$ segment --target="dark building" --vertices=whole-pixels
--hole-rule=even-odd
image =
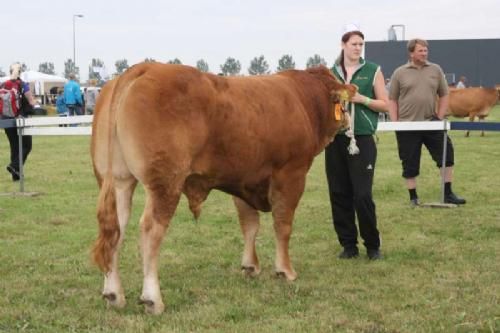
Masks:
[[[467,79],[467,86],[474,86],[493,87],[500,83],[500,39],[465,39],[461,40],[428,40],[429,46],[429,61],[439,64],[445,73],[448,83],[457,82],[460,76],[465,76]],[[408,53],[406,47],[408,41],[367,41],[365,44],[365,53],[367,59],[381,65],[385,77],[390,77],[395,69],[404,63],[408,60]]]

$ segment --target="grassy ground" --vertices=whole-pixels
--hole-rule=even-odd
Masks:
[[[500,230],[500,181],[497,175],[500,165],[500,132],[487,132],[485,138],[474,132],[466,139],[461,132],[452,132],[456,153],[454,190],[469,200],[465,206],[453,209],[409,208],[393,133],[379,133],[379,154],[374,191],[385,260],[370,263],[364,255],[355,260],[343,261],[336,258],[340,248],[332,228],[324,172],[323,155],[317,158],[309,175],[306,191],[297,212],[290,253],[299,277],[295,283],[287,283],[273,276],[274,242],[270,215],[264,214],[258,246],[263,272],[256,280],[242,277],[239,270],[242,242],[235,212],[228,195],[213,191],[205,204],[200,223],[194,224],[183,199],[162,248],[160,276],[166,311],[159,317],[147,316],[136,302],[141,292],[142,275],[138,247],[138,221],[144,201],[142,188],[135,193],[133,214],[122,254],[121,271],[128,304],[122,311],[107,309],[100,295],[102,275],[90,262],[89,251],[96,234],[95,208],[97,187],[91,171],[88,137],[35,137],[33,151],[26,167],[26,190],[44,193],[36,197],[0,196],[0,332],[352,332],[500,332],[499,276]],[[439,173],[425,152],[418,190],[423,201],[437,201],[439,197]],[[18,191],[18,185],[11,182],[4,170],[0,178],[0,192]],[[1,139],[0,161],[7,165],[7,140]],[[488,120],[500,121],[500,106]]]

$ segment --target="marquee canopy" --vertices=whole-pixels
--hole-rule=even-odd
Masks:
[[[65,82],[67,82],[66,78],[54,75],[47,74],[35,71],[26,71],[21,73],[21,79],[26,82],[32,84],[36,95],[42,95],[47,91],[53,86],[63,86]],[[0,82],[5,82],[11,77],[5,76],[0,78]]]

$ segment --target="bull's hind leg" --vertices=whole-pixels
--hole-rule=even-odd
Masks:
[[[485,117],[483,116],[478,116],[478,120],[481,124],[482,123],[485,121]],[[479,136],[484,137],[485,133],[483,129],[481,132],[481,135]]]
[[[114,179],[114,185],[116,200],[117,218],[118,218],[120,233],[119,239],[114,250],[112,250],[112,255],[110,269],[105,275],[104,284],[102,295],[110,306],[121,308],[125,306],[126,302],[119,275],[119,269],[118,265],[119,259],[119,251],[124,238],[126,227],[129,221],[132,197],[137,181],[132,177],[125,179]]]
[[[161,294],[158,276],[158,257],[162,240],[179,201],[181,193],[181,186],[173,186],[170,184],[158,181],[158,183],[152,184],[146,186],[146,203],[144,212],[141,221],[141,249],[142,253],[144,278],[142,294],[140,298],[140,303],[145,305],[146,313],[157,314],[163,313],[164,305]]]
[[[305,183],[305,177],[307,170],[294,170],[290,171],[282,170],[273,177],[270,192],[270,196],[272,207],[272,213],[274,221],[274,226],[276,241],[276,252],[275,265],[276,273],[280,276],[284,276],[287,280],[292,281],[296,279],[297,275],[292,266],[289,255],[289,241],[291,236],[294,213],[304,189]]]
[[[470,122],[474,122],[475,117],[475,113],[470,113],[469,116],[469,120]],[[465,137],[469,137],[470,133],[470,130],[467,130],[465,136]]]
[[[260,272],[259,261],[256,253],[255,244],[260,224],[258,211],[253,208],[239,198],[233,196],[233,200],[238,212],[241,230],[244,238],[244,249],[241,266],[243,273],[251,277],[257,276]]]

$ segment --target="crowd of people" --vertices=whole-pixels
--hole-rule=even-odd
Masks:
[[[77,82],[74,74],[70,74],[68,82],[64,85],[64,89],[59,89],[55,104],[57,113],[60,116],[84,115],[84,114],[91,115],[93,114],[96,102],[100,89],[93,87],[86,87],[82,90],[78,82]]]

